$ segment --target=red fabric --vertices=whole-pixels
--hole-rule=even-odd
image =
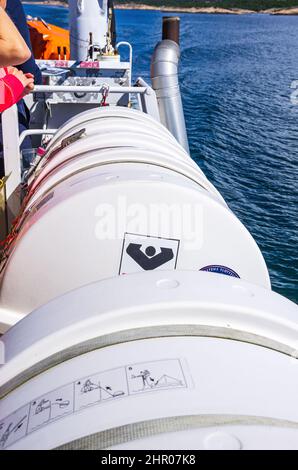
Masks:
[[[4,111],[16,103],[23,97],[24,87],[18,78],[11,74],[7,74],[2,78],[0,78],[0,113]]]

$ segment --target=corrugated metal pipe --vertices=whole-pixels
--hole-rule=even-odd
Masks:
[[[156,93],[159,109],[161,121],[174,136],[189,154],[189,148],[179,84],[178,69],[180,56],[179,37],[179,18],[167,17],[163,19],[163,40],[156,45],[151,62],[151,74],[152,86]]]

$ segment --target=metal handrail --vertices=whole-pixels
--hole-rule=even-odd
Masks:
[[[31,93],[61,93],[65,92],[80,93],[102,93],[108,85],[104,84],[100,86],[89,86],[57,85],[36,85]],[[109,93],[128,93],[145,94],[148,88],[144,87],[124,87],[118,86],[120,87],[109,87]]]
[[[26,137],[30,136],[47,135],[54,135],[57,131],[57,129],[28,129],[30,130],[26,130],[21,133],[19,139],[19,145],[20,147]]]
[[[121,41],[116,44],[116,49],[117,51],[120,46],[127,46],[129,49],[129,59],[130,63],[129,76],[129,86],[131,86],[132,80],[132,76],[133,58],[133,50],[132,46],[129,42],[123,41]]]

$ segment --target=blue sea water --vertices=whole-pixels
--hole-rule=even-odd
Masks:
[[[298,17],[255,15],[215,15],[181,14],[181,40],[182,54],[180,74],[185,113],[192,157],[221,192],[229,205],[254,236],[262,251],[269,268],[273,289],[297,302],[298,298],[297,228],[298,220],[297,206],[298,200],[297,168],[298,146],[298,99],[296,105],[291,100],[291,83],[298,78]],[[161,13],[156,11],[138,11],[116,10],[118,40],[127,40],[134,45],[134,77],[141,76],[149,81],[149,68],[152,51],[161,34]],[[26,12],[34,16],[42,16],[45,20],[63,27],[68,26],[67,9],[58,7],[25,5]],[[221,229],[213,227],[220,234]]]

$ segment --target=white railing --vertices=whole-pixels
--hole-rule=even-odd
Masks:
[[[61,85],[41,85],[35,86],[33,93],[62,93],[66,92],[77,93],[102,93],[108,86],[104,84],[100,86],[95,86]],[[147,89],[146,87],[124,87],[121,86],[117,87],[108,87],[109,93],[118,93],[125,94],[129,93],[136,94],[142,94],[146,93]]]
[[[127,46],[129,49],[129,61],[130,65],[129,72],[129,86],[131,86],[132,82],[132,77],[133,59],[133,49],[130,43],[129,43],[125,41],[121,41],[116,44],[116,47],[117,51],[119,47],[122,46]]]
[[[26,137],[33,136],[53,135],[57,132],[57,129],[30,129],[25,131],[24,131],[20,134],[19,139],[19,146],[21,146]]]

